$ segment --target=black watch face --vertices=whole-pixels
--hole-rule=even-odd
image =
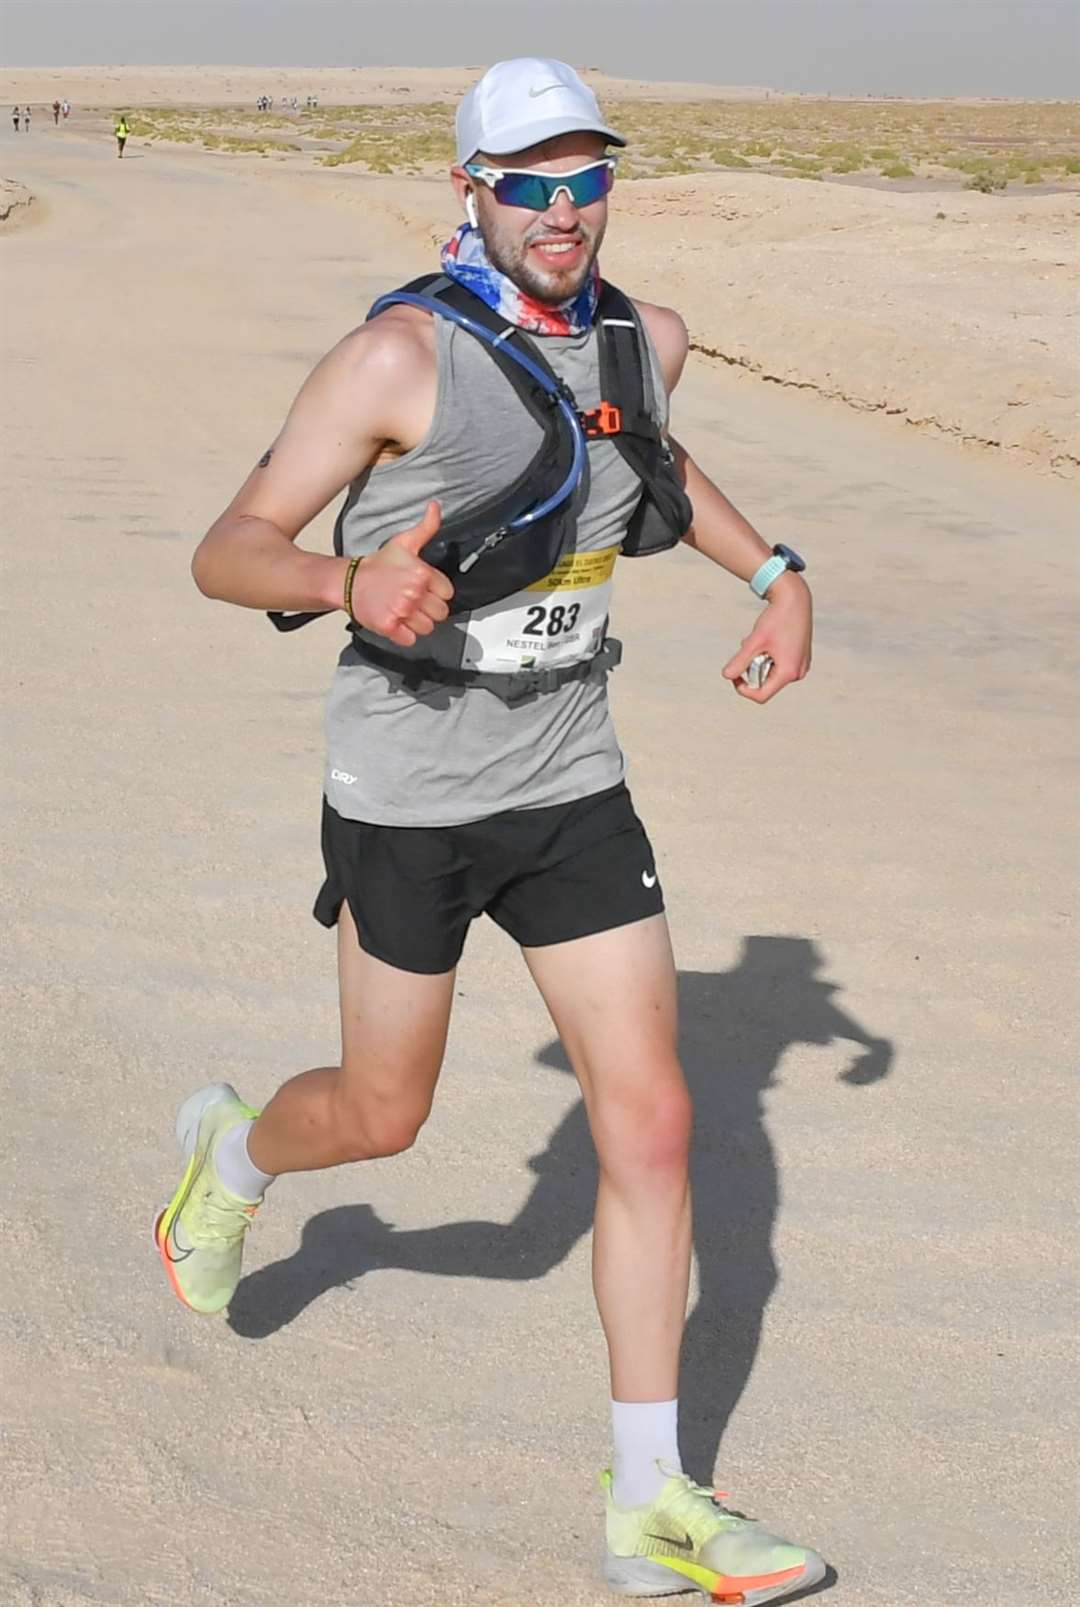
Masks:
[[[802,572],[806,567],[805,562],[801,556],[791,548],[783,544],[776,544],[773,548],[774,554],[784,557],[790,569],[796,572]]]

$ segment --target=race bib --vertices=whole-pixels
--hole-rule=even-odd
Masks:
[[[565,555],[548,575],[519,592],[470,613],[462,667],[502,673],[567,664],[591,658],[602,646],[608,614],[618,545],[606,549]]]

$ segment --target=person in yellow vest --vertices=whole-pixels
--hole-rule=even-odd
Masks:
[[[125,114],[121,113],[115,128],[115,134],[117,142],[117,156],[122,159],[126,142],[131,130]]]

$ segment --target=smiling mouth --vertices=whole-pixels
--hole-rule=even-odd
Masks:
[[[567,241],[541,241],[533,242],[529,249],[540,252],[545,256],[554,260],[563,259],[570,259],[582,249],[584,243],[579,239]]]

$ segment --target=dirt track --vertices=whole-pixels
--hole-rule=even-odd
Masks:
[[[286,176],[255,183],[240,163],[47,139],[21,146],[12,172],[39,195],[32,219],[0,243],[9,395],[2,420],[5,538],[7,1077],[0,1191],[5,1274],[0,1360],[5,1389],[0,1598],[24,1604],[599,1607],[597,1468],[606,1454],[607,1392],[587,1273],[591,1159],[575,1092],[517,956],[493,928],[473,933],[440,1101],[417,1149],[399,1160],[277,1184],[252,1238],[247,1276],[227,1322],[200,1322],[174,1304],[149,1245],[150,1219],[175,1177],[174,1106],[208,1074],[229,1076],[257,1103],[290,1071],[336,1052],[332,944],[306,914],[318,880],[320,700],[338,640],[332,625],[283,641],[257,616],[206,604],[187,580],[190,547],[265,445],[308,366],[384,287],[418,267],[415,240]],[[716,1473],[737,1502],[820,1547],[837,1569],[836,1607],[1074,1602],[1064,1554],[1076,1468],[1065,1269],[1075,1011],[1069,997],[1073,786],[1066,765],[1076,681],[1069,491],[694,361],[675,409],[676,429],[762,529],[807,551],[819,606],[818,662],[808,682],[762,712],[736,701],[717,673],[753,615],[748,593],[688,552],[625,569],[615,622],[629,649],[614,692],[636,800],[657,846],[683,979],[686,1062],[698,1103],[699,1281],[684,1386],[685,1449],[695,1474]]]

